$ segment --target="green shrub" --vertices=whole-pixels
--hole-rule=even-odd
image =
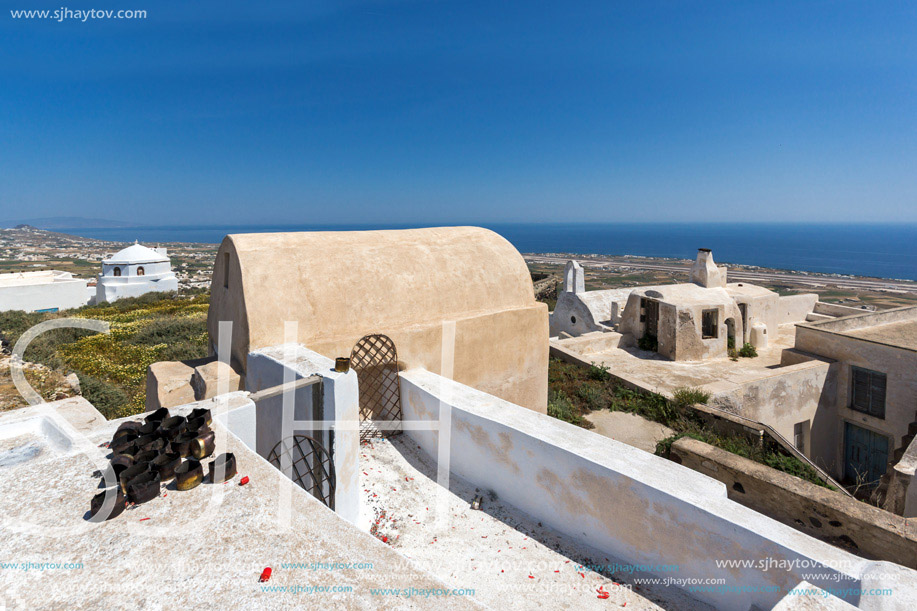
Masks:
[[[753,345],[747,342],[746,341],[738,353],[739,356],[749,358],[757,357],[758,353]]]
[[[588,370],[588,377],[591,379],[601,381],[607,381],[611,379],[608,366],[592,363]]]
[[[678,407],[686,407],[698,404],[706,404],[710,397],[710,393],[696,387],[678,387],[673,392],[673,403]]]
[[[669,459],[672,445],[684,435],[680,434],[674,434],[657,442],[654,454],[658,455]]]
[[[583,384],[577,388],[576,395],[585,402],[586,406],[591,410],[596,410],[602,408],[602,390],[590,384]]]
[[[584,420],[567,395],[562,391],[551,391],[549,399],[547,411],[548,415],[566,422],[587,428],[593,428],[590,422]]]
[[[735,337],[731,335],[727,337],[727,350],[734,350],[736,345],[735,338]]]
[[[130,415],[129,413],[123,413],[129,401],[129,395],[117,385],[86,374],[78,374],[82,396],[91,403],[108,419],[114,419]]]

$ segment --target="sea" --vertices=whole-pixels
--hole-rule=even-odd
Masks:
[[[493,230],[502,235],[522,253],[576,253],[683,259],[693,259],[698,247],[711,248],[716,262],[748,265],[779,269],[894,279],[917,280],[917,224],[816,224],[670,223],[546,223],[542,224],[508,223],[497,224],[475,223]],[[99,239],[150,244],[173,242],[219,243],[225,235],[234,233],[382,229],[399,229],[424,225],[303,225],[152,226],[125,228],[56,228],[55,231]]]

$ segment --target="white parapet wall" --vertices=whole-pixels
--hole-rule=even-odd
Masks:
[[[432,457],[439,456],[439,438],[448,439],[449,471],[482,489],[492,491],[502,500],[554,529],[616,561],[641,566],[678,565],[678,579],[718,584],[692,590],[689,596],[708,602],[718,609],[746,611],[754,605],[764,610],[772,607],[804,579],[863,609],[917,609],[917,573],[891,563],[868,561],[817,540],[728,499],[724,484],[657,456],[497,398],[421,369],[401,373],[401,390],[406,432]],[[441,415],[448,420],[440,423],[441,431],[418,430],[409,423],[437,421]],[[895,596],[864,596],[859,589],[893,587]],[[671,571],[655,576],[672,578]]]
[[[292,412],[288,429],[284,431],[284,394],[280,393],[257,402],[254,414],[256,430],[254,435],[256,452],[266,458],[277,443],[295,433],[308,435],[320,441],[326,450],[332,451],[336,482],[335,495],[335,512],[352,523],[356,523],[359,516],[359,414],[357,376],[355,372],[335,373],[333,361],[298,344],[283,344],[249,353],[246,388],[253,393],[315,375],[322,377],[322,385],[309,386],[290,392],[289,405]],[[314,392],[320,392],[320,400],[316,402]]]

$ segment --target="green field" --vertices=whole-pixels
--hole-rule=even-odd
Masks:
[[[22,333],[39,322],[56,318],[71,317],[106,321],[111,325],[109,335],[77,329],[58,329],[42,334],[30,344],[25,354],[25,361],[47,365],[62,375],[73,372],[78,375],[83,396],[109,419],[141,413],[145,405],[145,381],[147,367],[154,362],[168,360],[182,360],[208,356],[208,337],[205,325],[210,294],[200,292],[191,294],[155,293],[60,313],[0,312],[0,334],[12,346]]]

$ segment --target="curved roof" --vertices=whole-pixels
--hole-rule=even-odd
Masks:
[[[123,249],[108,259],[102,262],[106,264],[119,264],[121,265],[166,262],[170,261],[167,257],[145,246],[136,243],[124,249]]]
[[[520,253],[505,239],[492,231],[475,227],[444,227],[402,230],[244,234],[229,235],[223,240],[214,270],[209,317],[210,337],[216,337],[218,320],[234,320],[237,325],[233,332],[234,356],[243,362],[249,350],[283,343],[283,321],[298,321],[299,339],[307,345],[340,337],[359,338],[365,333],[463,318],[474,315],[536,306],[530,273]]]

